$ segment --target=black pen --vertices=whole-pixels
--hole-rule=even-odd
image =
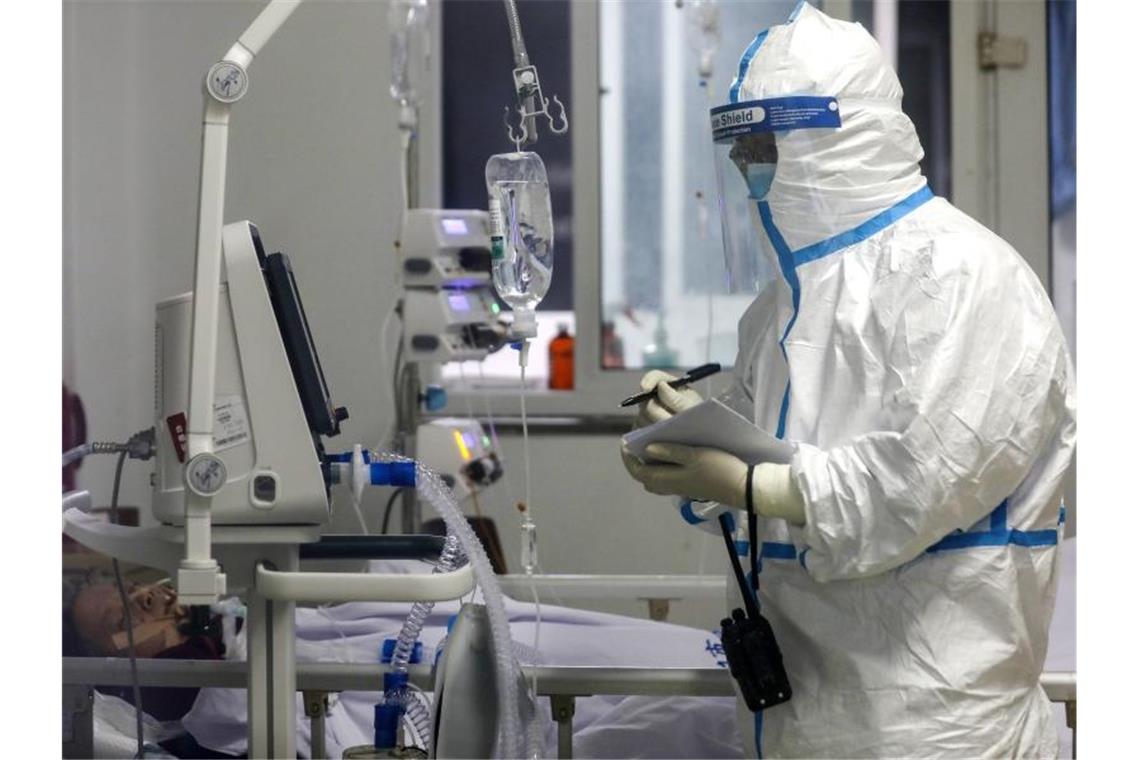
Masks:
[[[671,388],[678,389],[717,373],[721,370],[721,365],[715,362],[702,365],[690,370],[684,375],[667,383]],[[621,402],[620,407],[629,407],[649,400],[656,397],[656,388],[636,394]]]

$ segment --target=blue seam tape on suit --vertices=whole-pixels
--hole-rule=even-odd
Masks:
[[[925,551],[930,553],[979,547],[989,547],[1011,545],[1027,547],[1055,546],[1058,542],[1058,531],[1051,529],[1028,531],[1003,529],[998,531],[987,531],[956,533],[945,537]],[[785,560],[798,560],[799,564],[806,569],[806,555],[810,548],[806,548],[800,553],[794,544],[778,542],[763,542],[760,555],[760,559]],[[736,541],[736,549],[739,556],[746,556],[749,548],[747,541]]]
[[[729,100],[732,103],[737,103],[739,99],[739,93],[742,86],[748,68],[753,58],[765,40],[768,34],[768,28],[759,33],[745,51],[740,61],[737,76],[730,85]]]
[[[1032,548],[1033,547],[1056,546],[1058,542],[1058,532],[1054,529],[1032,531],[1010,530],[998,532],[991,531],[955,534],[946,537],[927,549],[926,553],[937,553],[946,551],[980,547],[996,547],[1010,545]]]
[[[878,233],[934,197],[929,187],[925,186],[863,223],[850,230],[794,252],[789,247],[775,223],[769,204],[764,201],[758,202],[758,209],[763,227],[778,257],[781,273],[791,289],[792,301],[792,315],[786,325],[778,344],[789,368],[789,376],[781,402],[776,434],[777,439],[784,440],[790,403],[791,378],[785,343],[798,318],[801,296],[800,284],[796,268],[800,265],[820,258],[858,243]]]
[[[1051,529],[1030,531],[1012,530],[1007,528],[1008,512],[1008,500],[1004,500],[990,515],[990,530],[984,531],[951,533],[925,551],[930,553],[978,547],[989,547],[1011,545],[1026,547],[1039,547],[1056,545],[1058,541],[1058,531]],[[798,560],[799,564],[806,569],[806,555],[810,548],[805,548],[801,553],[793,543],[764,541],[761,545],[760,558],[778,560]],[[747,541],[738,541],[736,547],[738,554],[745,557],[749,549]]]
[[[1011,545],[1027,547],[1055,546],[1058,542],[1058,530],[1052,529],[1025,531],[1008,528],[1008,515],[1009,503],[1007,498],[994,509],[990,516],[990,527],[989,531],[961,532],[948,535],[926,550],[927,553],[935,553],[944,551],[980,547],[989,547]]]
[[[797,555],[797,551],[795,546],[790,543],[776,542],[762,542],[760,557],[763,558],[796,560]]]
[[[747,70],[756,54],[766,39],[771,28],[760,31],[754,39],[746,49],[739,62],[737,75],[730,86],[729,95],[729,102],[734,103],[739,102],[739,95]],[[790,24],[796,20],[802,10],[805,0],[800,0],[793,9],[786,23]]]
[[[928,186],[923,186],[919,190],[863,223],[852,229],[796,251],[793,255],[795,267],[822,258],[831,253],[861,242],[881,231],[934,197]]]
[[[791,291],[793,311],[779,341],[779,347],[788,365],[785,342],[798,317],[800,298],[800,286],[798,276],[796,272],[793,253],[776,226],[768,203],[762,201],[757,203],[760,218],[770,242],[777,254],[781,272]],[[790,373],[782,398],[776,434],[777,439],[783,440],[786,432],[785,428],[790,398]]]
[[[1004,532],[1007,528],[1008,518],[1008,499],[1001,502],[990,515],[990,530],[994,533]]]

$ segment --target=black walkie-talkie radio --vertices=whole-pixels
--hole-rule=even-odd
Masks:
[[[755,596],[758,572],[758,543],[756,518],[751,489],[753,469],[750,465],[746,482],[746,502],[748,517],[751,575],[751,585],[747,582],[738,560],[728,514],[722,514],[719,519],[730,562],[744,601],[745,609],[735,608],[729,617],[722,620],[721,640],[730,671],[737,683],[747,706],[754,713],[792,699],[792,690],[771,625],[760,613]]]

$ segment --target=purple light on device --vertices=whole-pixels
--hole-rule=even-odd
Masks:
[[[458,218],[444,218],[442,221],[442,227],[445,234],[453,236],[468,234],[468,228],[465,220]]]

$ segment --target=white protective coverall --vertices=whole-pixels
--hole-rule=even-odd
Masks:
[[[1074,376],[1062,332],[1042,284],[1011,245],[928,190],[919,168],[922,150],[912,123],[901,110],[902,88],[871,36],[859,25],[836,21],[805,4],[789,22],[762,32],[746,51],[729,95],[734,102],[794,95],[836,96],[843,126],[802,141],[796,132],[776,133],[777,171],[757,216],[764,250],[781,276],[761,293],[740,321],[735,386],[725,399],[737,410],[797,445],[790,471],[805,501],[806,525],[800,529],[781,520],[763,520],[758,600],[777,637],[795,694],[790,701],[753,716],[738,699],[746,750],[762,757],[1055,757],[1058,741],[1049,703],[1039,683],[1053,608],[1063,521],[1062,486],[1075,443]],[[685,520],[717,533],[717,505],[696,503],[681,508]]]

